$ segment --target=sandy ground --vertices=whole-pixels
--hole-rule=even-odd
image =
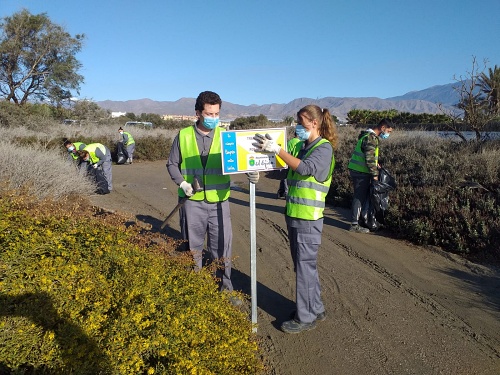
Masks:
[[[347,210],[329,207],[325,211],[325,224],[318,262],[323,296],[328,318],[314,330],[295,335],[285,334],[278,329],[294,308],[295,283],[283,213],[284,201],[275,199],[278,182],[261,177],[256,189],[258,335],[267,359],[269,374],[285,375],[364,374],[467,374],[500,375],[500,273],[497,269],[474,264],[436,249],[422,248],[385,236],[383,232],[375,234],[358,234],[348,232]],[[109,210],[132,213],[138,221],[152,225],[152,231],[158,231],[163,220],[177,203],[176,185],[170,180],[164,161],[137,163],[130,165],[113,165],[114,191],[109,195],[91,197],[95,204]],[[230,197],[233,228],[233,253],[234,257],[233,282],[236,288],[250,295],[250,218],[248,184],[244,174],[233,177],[234,188]],[[165,231],[172,237],[179,237],[178,214]]]

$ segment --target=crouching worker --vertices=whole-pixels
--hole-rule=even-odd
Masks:
[[[107,188],[110,191],[112,191],[112,164],[111,153],[109,149],[105,146],[99,143],[93,143],[87,145],[83,150],[79,151],[79,156],[83,162],[87,163],[88,168],[96,169],[100,167],[106,180]]]
[[[86,144],[81,142],[71,142],[70,140],[66,139],[65,139],[63,144],[66,149],[67,149],[68,155],[68,160],[71,162],[75,162],[80,167],[83,165],[79,156],[78,152],[82,150],[86,147]]]

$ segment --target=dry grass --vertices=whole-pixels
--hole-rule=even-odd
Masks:
[[[2,188],[6,190],[24,191],[40,199],[45,198],[59,198],[76,193],[84,196],[92,194],[96,187],[84,176],[79,173],[74,164],[69,162],[66,157],[53,151],[47,150],[40,146],[29,146],[23,147],[4,141],[0,141],[0,179],[3,183]]]
[[[50,140],[67,138],[76,141],[82,138],[89,139],[108,139],[112,142],[120,139],[118,132],[118,127],[114,125],[97,125],[75,126],[70,126],[59,124],[54,124],[34,131],[30,128],[26,127],[2,128],[2,139],[8,141],[23,138],[33,138],[40,141],[40,144],[49,144]],[[148,137],[157,137],[162,136],[168,138],[172,138],[178,133],[179,129],[164,129],[156,128],[152,129],[132,128],[126,128],[125,130],[131,133],[135,140]]]

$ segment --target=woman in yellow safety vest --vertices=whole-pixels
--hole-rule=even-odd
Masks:
[[[280,147],[269,135],[263,136],[256,133],[254,146],[261,151],[273,152],[287,163],[289,168],[287,177],[288,191],[286,198],[286,212],[285,217],[290,245],[291,254],[296,274],[296,310],[290,320],[286,321],[280,326],[285,333],[297,333],[315,328],[317,322],[326,319],[326,313],[320,294],[320,286],[317,265],[317,255],[320,244],[323,225],[323,214],[326,196],[329,190],[335,163],[333,149],[337,143],[337,137],[336,126],[328,109],[322,109],[315,105],[307,105],[298,111],[297,118],[296,134],[300,141],[288,152]]]
[[[124,131],[122,127],[121,126],[118,130],[122,138],[122,141],[128,156],[127,161],[127,163],[132,164],[133,160],[133,154],[135,150],[135,141],[131,134],[128,132]]]

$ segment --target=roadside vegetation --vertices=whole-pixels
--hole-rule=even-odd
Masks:
[[[0,22],[0,49],[4,58],[0,68],[0,125],[3,134],[0,144],[0,333],[0,373],[31,374],[260,374],[264,367],[258,344],[245,314],[230,305],[227,295],[219,293],[209,270],[193,273],[191,261],[173,251],[178,245],[166,236],[151,233],[129,218],[107,213],[90,205],[87,198],[95,188],[68,159],[62,140],[105,144],[113,153],[118,138],[117,129],[127,121],[146,121],[155,123],[155,129],[130,128],[136,142],[135,161],[166,160],[175,134],[190,121],[165,120],[155,114],[128,114],[116,119],[90,100],[71,101],[84,79],[78,72],[82,65],[76,58],[86,37],[82,34],[71,36],[62,26],[52,23],[46,14],[33,15],[24,9]],[[496,66],[487,74],[479,70],[474,58],[472,71],[466,76],[471,83],[460,86],[462,118],[449,114],[426,121],[455,132],[462,141],[442,140],[433,133],[400,131],[382,144],[381,164],[395,176],[399,186],[391,195],[391,204],[386,216],[386,225],[395,235],[418,244],[434,245],[476,260],[498,262],[500,258],[500,166],[500,141],[484,140],[481,134],[499,115],[499,70]],[[340,136],[334,180],[328,198],[334,205],[349,206],[352,194],[346,166],[353,150],[359,129],[350,126],[339,128]],[[369,112],[351,112],[351,125],[368,126],[379,116],[390,117],[409,128],[416,121],[406,114]],[[272,123],[262,115],[234,120],[232,129],[257,129],[290,125],[295,120],[289,116],[280,124]],[[473,143],[460,135],[469,128],[477,135]]]
[[[264,370],[259,347],[246,314],[230,305],[227,294],[219,293],[211,271],[193,272],[191,260],[175,251],[180,244],[161,234],[152,234],[145,228],[136,225],[134,219],[104,212],[90,205],[88,198],[95,188],[68,157],[62,143],[64,138],[87,142],[101,142],[113,149],[118,133],[115,124],[105,125],[69,126],[35,116],[29,116],[27,126],[2,126],[3,139],[0,143],[0,315],[0,373],[87,374],[258,374]],[[166,160],[174,132],[166,129],[132,129],[137,142],[137,160]]]
[[[500,260],[500,213],[499,209],[500,189],[500,166],[496,162],[500,155],[500,140],[485,138],[479,141],[474,138],[465,142],[458,138],[441,138],[436,131],[408,131],[401,127],[386,141],[382,141],[380,162],[398,181],[398,188],[390,194],[390,206],[385,218],[387,228],[400,238],[407,239],[417,244],[434,245],[466,257]],[[6,166],[2,173],[5,180],[25,181],[16,176],[44,175],[41,171],[26,174],[27,165],[42,166],[53,171],[66,157],[62,142],[65,137],[75,141],[103,143],[114,151],[117,139],[117,129],[115,124],[102,125],[68,126],[56,123],[43,123],[43,127],[5,127],[3,139],[12,147],[20,147],[27,156],[41,156],[45,163],[28,162],[17,165],[5,156],[0,163]],[[352,197],[352,193],[347,166],[359,132],[364,127],[344,126],[339,128],[340,140],[336,155],[335,179],[327,199],[334,205],[349,207]],[[167,160],[172,140],[178,129],[147,129],[135,128],[130,130],[137,142],[136,153],[137,162],[151,160]],[[237,122],[243,128],[258,128],[286,126],[265,121],[265,115]],[[80,192],[85,195],[89,191],[81,188]],[[13,151],[3,151],[12,156]],[[65,186],[63,181],[57,186]],[[51,190],[43,188],[44,193]]]
[[[435,245],[447,251],[459,254],[472,260],[500,263],[500,166],[497,161],[500,156],[500,139],[484,141],[479,149],[476,142],[464,142],[439,137],[436,132],[422,131],[405,131],[395,130],[388,140],[381,141],[380,164],[394,176],[398,185],[396,190],[390,192],[389,207],[385,217],[386,228],[398,237],[420,245]],[[347,167],[359,133],[362,128],[341,127],[339,146],[335,153],[336,163],[334,178],[328,197],[332,204],[344,207],[350,207],[352,196],[352,190]]]
[[[29,196],[3,190],[0,199],[0,367],[0,373],[37,374],[255,374],[263,369],[258,346],[245,313],[231,306],[226,293],[219,293],[209,270],[193,273],[190,259],[172,251],[176,246],[171,239],[158,234],[152,235],[126,217],[100,211],[80,197],[38,200]]]
[[[68,161],[61,139],[104,143],[113,150],[117,139],[117,126],[113,124],[68,126],[32,113],[26,117],[27,126],[2,126],[3,139],[0,148],[0,173],[2,180],[0,204],[1,214],[0,243],[3,250],[0,257],[0,322],[2,335],[0,349],[1,371],[59,373],[65,368],[81,374],[100,372],[119,373],[259,373],[263,368],[258,347],[246,317],[219,294],[210,275],[191,273],[186,259],[172,257],[173,245],[167,237],[152,238],[145,229],[134,225],[127,228],[124,220],[90,207],[82,200],[93,191],[92,185]],[[390,194],[390,206],[385,218],[386,228],[396,236],[423,245],[435,245],[473,260],[498,263],[500,256],[500,167],[496,161],[500,156],[500,141],[488,140],[466,142],[439,138],[436,132],[399,130],[381,144],[380,163],[395,176],[399,187]],[[361,128],[346,126],[338,128],[340,136],[333,182],[328,198],[331,204],[349,207],[353,192],[346,167]],[[137,144],[137,161],[166,160],[176,129],[131,129]],[[233,353],[216,345],[236,339]],[[281,124],[262,123],[262,127],[285,126]],[[14,110],[2,112],[3,121]],[[209,316],[210,324],[199,316]]]

